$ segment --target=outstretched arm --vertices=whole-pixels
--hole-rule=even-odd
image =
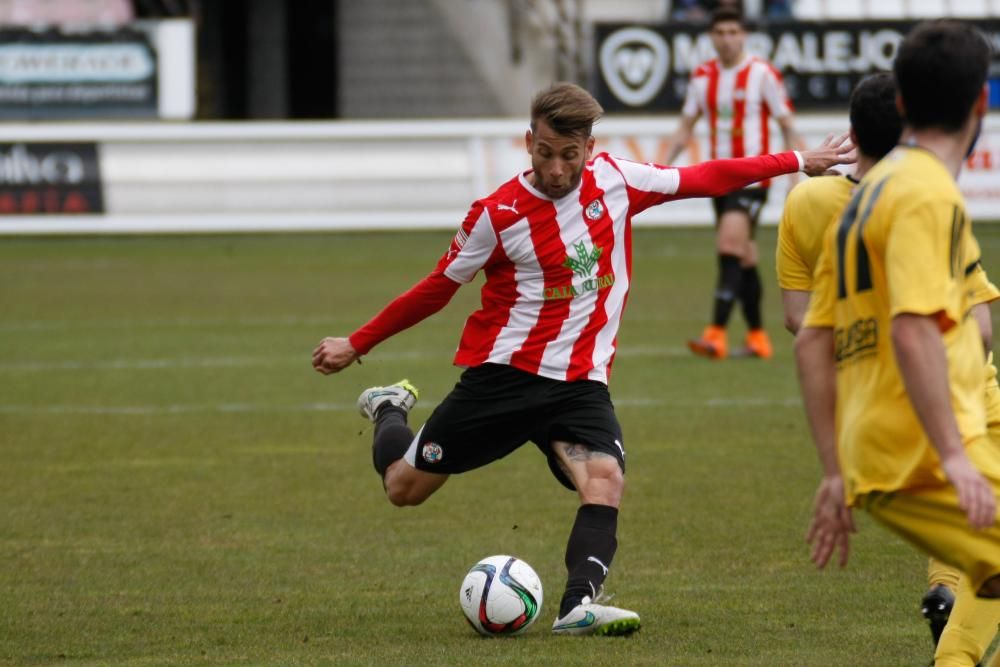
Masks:
[[[756,157],[714,160],[688,167],[679,167],[679,184],[675,198],[692,197],[716,197],[741,188],[752,183],[801,170],[812,176],[821,175],[834,165],[854,162],[853,147],[845,134],[835,138],[831,135],[817,148],[805,151],[764,155]]]
[[[353,363],[379,343],[419,322],[442,309],[451,299],[460,287],[460,283],[453,281],[437,269],[389,304],[377,315],[347,338],[339,337],[326,337],[313,352],[312,362],[316,371],[326,375],[338,372]]]

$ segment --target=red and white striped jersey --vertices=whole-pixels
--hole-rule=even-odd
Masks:
[[[718,196],[756,181],[802,169],[802,156],[792,151],[776,155],[717,161],[677,168],[631,162],[602,153],[586,164],[578,189],[554,201],[532,186],[523,172],[486,197],[475,202],[435,270],[395,300],[348,338],[358,354],[365,354],[380,342],[442,309],[461,285],[469,282],[482,270],[486,279],[481,291],[481,307],[467,319],[454,360],[457,366],[472,367],[489,362],[508,365],[545,377],[567,381],[587,379],[607,383],[616,348],[616,338],[629,291],[631,272],[631,222],[634,215],[654,205],[681,198]]]
[[[708,118],[710,153],[711,159],[762,155],[769,152],[769,117],[782,118],[792,114],[792,107],[779,72],[769,62],[753,56],[747,56],[741,63],[731,68],[724,68],[716,58],[697,67],[690,79],[682,114],[691,118],[703,114]]]

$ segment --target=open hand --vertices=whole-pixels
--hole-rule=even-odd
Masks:
[[[836,551],[840,552],[838,563],[842,568],[847,565],[849,554],[849,536],[856,531],[851,510],[846,504],[842,478],[839,476],[823,477],[815,495],[814,516],[809,528],[806,540],[812,547],[811,560],[821,569],[825,567],[831,557]]]
[[[854,145],[848,139],[850,133],[845,133],[839,136],[829,135],[818,147],[801,152],[804,164],[803,171],[810,176],[817,176],[822,175],[836,165],[851,164],[856,161],[856,153]]]

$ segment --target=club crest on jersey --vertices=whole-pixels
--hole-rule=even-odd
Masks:
[[[429,463],[437,463],[443,458],[443,450],[438,444],[431,442],[423,444],[422,452],[422,456],[425,461]]]
[[[599,220],[604,214],[604,207],[599,199],[595,199],[585,208],[585,214],[587,218],[593,221]]]

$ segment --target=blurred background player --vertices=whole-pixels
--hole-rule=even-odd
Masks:
[[[992,420],[997,388],[993,366],[985,384],[982,376],[983,344],[992,336],[987,305],[997,294],[979,264],[979,252],[955,180],[975,140],[986,108],[985,80],[989,59],[989,45],[973,28],[952,22],[922,24],[902,42],[895,66],[899,103],[907,128],[904,144],[868,172],[835,228],[828,230],[815,280],[815,292],[795,347],[808,417],[824,470],[809,535],[813,559],[821,568],[839,548],[841,565],[847,563],[849,535],[854,529],[849,506],[861,506],[889,528],[962,571],[958,601],[936,651],[937,666],[973,665],[982,656],[1000,621],[1000,539],[996,500],[1000,484],[1000,449],[986,437],[987,413]]]
[[[902,122],[896,106],[896,88],[892,73],[877,73],[862,80],[852,93],[850,103],[850,138],[859,153],[851,174],[815,177],[799,184],[788,194],[779,227],[776,260],[777,278],[781,289],[786,329],[795,334],[801,326],[813,286],[813,275],[825,235],[830,227],[838,221],[856,185],[875,164],[896,146],[902,130]],[[952,611],[961,576],[959,570],[931,557],[928,568],[928,591],[921,601],[921,611],[929,623],[939,659],[967,654],[961,639],[962,633],[976,638],[972,645],[987,647],[995,634],[996,623],[969,592],[966,604],[961,605],[944,640],[940,641]],[[993,443],[1000,444],[1000,396],[990,350],[992,330],[988,303],[1000,297],[1000,291],[988,281],[981,266],[971,278],[975,285],[973,313],[977,320],[987,356],[987,421]],[[981,651],[968,664],[973,665],[983,656]],[[962,662],[941,662],[948,665],[967,664]]]
[[[562,484],[578,493],[580,505],[566,548],[567,584],[552,631],[557,634],[625,635],[640,628],[638,613],[601,604],[600,592],[616,551],[618,509],[624,488],[624,439],[607,388],[618,329],[631,283],[631,217],[652,206],[687,197],[714,196],[757,180],[803,169],[812,174],[850,160],[848,148],[826,142],[819,150],[710,162],[690,167],[674,168],[617,160],[604,152],[591,159],[595,140],[590,131],[603,110],[587,91],[573,84],[558,84],[536,96],[525,141],[533,165],[475,204],[436,269],[347,338],[325,338],[313,352],[313,366],[324,374],[339,372],[382,341],[442,309],[457,291],[483,269],[482,308],[468,318],[454,363],[465,369],[458,384],[414,436],[406,421],[418,393],[408,382],[365,390],[358,399],[362,414],[376,423],[372,457],[390,502],[400,506],[421,504],[444,484],[449,476],[487,465],[532,440],[546,454],[552,472]]]
[[[679,126],[670,141],[665,162],[670,165],[686,147],[698,119],[706,115],[709,126],[710,159],[768,154],[769,150],[769,118],[774,117],[778,122],[786,147],[804,148],[804,143],[793,127],[792,107],[778,71],[766,61],[745,52],[747,33],[741,12],[724,6],[712,13],[709,33],[718,57],[699,66],[690,79]],[[748,328],[746,347],[749,354],[763,358],[772,357],[771,341],[763,327],[761,309],[762,285],[757,266],[757,250],[754,238],[756,223],[767,196],[769,181],[764,182],[714,199],[718,272],[711,322],[698,339],[689,341],[688,346],[695,354],[720,360],[728,355],[726,328],[734,305],[739,300]]]

